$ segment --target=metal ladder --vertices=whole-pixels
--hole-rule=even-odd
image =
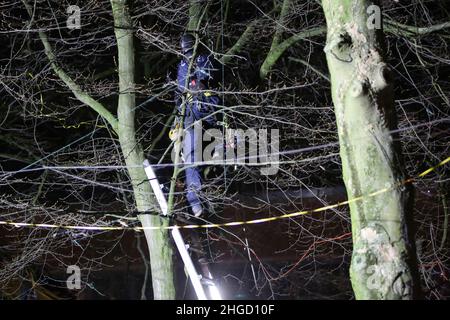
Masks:
[[[207,264],[201,264],[201,269],[203,274],[198,273],[190,254],[190,246],[186,244],[180,232],[179,228],[173,228],[170,232],[182,259],[187,273],[192,284],[198,299],[201,300],[222,300],[221,295],[216,285]],[[167,216],[168,207],[167,205],[167,201],[162,191],[158,180],[148,160],[145,160],[143,164],[146,174],[157,200],[162,211],[162,215]]]

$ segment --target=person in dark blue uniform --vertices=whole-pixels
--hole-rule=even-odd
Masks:
[[[204,209],[198,194],[202,186],[201,171],[199,165],[188,165],[191,164],[198,163],[202,161],[203,150],[197,151],[195,149],[202,145],[202,140],[203,130],[196,130],[193,128],[200,126],[204,129],[208,127],[216,127],[217,119],[214,113],[219,102],[219,97],[209,90],[214,82],[215,70],[212,55],[209,55],[201,53],[194,56],[195,37],[188,33],[182,36],[180,43],[184,58],[180,61],[177,71],[177,85],[176,102],[178,111],[178,115],[182,115],[183,103],[185,108],[183,126],[184,130],[183,149],[183,158],[184,162],[187,166],[185,170],[185,182],[186,196],[194,216],[198,217],[203,214]],[[176,134],[180,121],[178,116],[169,135],[174,142],[177,138]],[[188,69],[191,62],[191,70]]]

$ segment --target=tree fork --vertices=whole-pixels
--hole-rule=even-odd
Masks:
[[[119,98],[117,112],[117,119],[99,102],[94,99],[86,92],[81,89],[73,80],[57,63],[50,44],[45,33],[40,31],[39,36],[44,46],[46,55],[49,60],[54,71],[79,100],[89,106],[109,122],[112,128],[117,133],[133,189],[136,206],[139,212],[158,211],[149,185],[146,181],[147,177],[143,168],[144,157],[141,145],[137,142],[134,121],[135,113],[134,76],[135,76],[133,35],[131,19],[125,0],[111,0],[112,9],[113,13],[119,60]],[[152,283],[154,299],[175,299],[174,271],[172,257],[172,249],[170,244],[168,232],[163,229],[158,230],[144,230],[150,254],[150,260],[152,276]],[[155,216],[137,215],[143,227],[168,227],[168,220]],[[32,8],[26,0],[22,0],[30,16],[33,17]]]
[[[156,211],[155,201],[143,167],[144,157],[141,145],[137,142],[134,122],[135,114],[135,85],[134,81],[135,71],[133,35],[131,17],[125,0],[111,0],[114,20],[118,52],[119,93],[118,110],[118,133],[120,143],[132,184],[137,210],[141,212]],[[158,230],[144,230],[150,254],[151,273],[154,298],[160,300],[175,299],[174,273],[171,247],[167,230],[162,229]],[[148,215],[138,215],[139,219],[143,226],[160,227],[168,226],[169,221],[158,216]]]

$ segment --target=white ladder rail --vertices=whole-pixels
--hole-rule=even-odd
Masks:
[[[178,228],[172,228],[171,233],[184,264],[197,296],[198,300],[207,300],[207,296],[201,281],[202,276],[197,271],[187,250],[187,246],[184,241]],[[167,201],[161,189],[157,178],[147,158],[143,163],[146,174],[161,209],[163,215],[167,217],[168,209]],[[209,286],[211,298],[217,300],[221,300],[221,296],[214,284]]]

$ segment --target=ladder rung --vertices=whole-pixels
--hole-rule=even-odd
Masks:
[[[200,254],[202,255],[206,253],[201,249],[200,249],[197,247],[190,246],[189,249],[189,250],[198,253],[196,254]]]
[[[198,261],[200,264],[205,265],[212,263],[206,258],[202,257],[203,258],[199,258]]]
[[[215,286],[215,284],[213,280],[205,277],[202,277],[201,280],[202,284],[208,286]]]

